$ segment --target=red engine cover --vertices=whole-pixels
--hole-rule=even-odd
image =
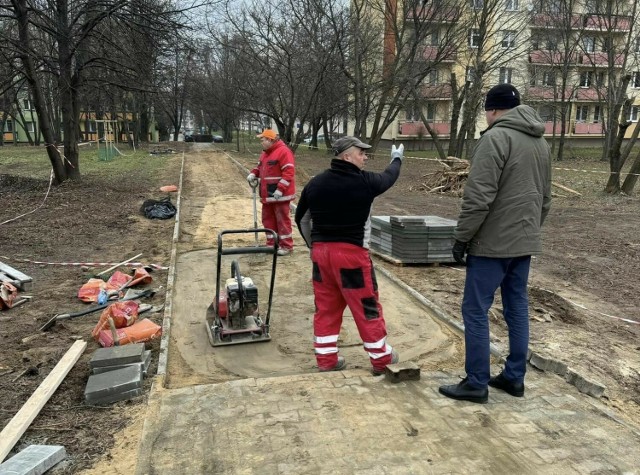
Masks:
[[[221,288],[218,303],[218,316],[221,318],[226,318],[227,316],[228,311],[227,298],[226,290]]]

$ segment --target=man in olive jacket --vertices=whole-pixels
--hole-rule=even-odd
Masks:
[[[518,397],[523,396],[529,336],[529,324],[527,286],[531,256],[541,253],[541,227],[550,209],[551,195],[551,158],[549,146],[544,138],[544,124],[534,109],[520,103],[520,97],[516,88],[509,84],[501,84],[488,90],[485,105],[488,128],[482,135],[473,153],[468,181],[465,187],[462,206],[454,236],[456,240],[452,253],[456,261],[467,266],[462,312],[465,329],[465,369],[467,377],[457,384],[439,387],[440,393],[450,398],[481,403],[488,402],[488,385]],[[501,290],[504,317],[508,327],[510,351],[503,371],[495,377],[490,377],[490,351],[488,313],[498,286]]]

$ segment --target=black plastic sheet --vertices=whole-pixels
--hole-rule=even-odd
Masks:
[[[141,208],[141,213],[146,217],[150,219],[170,219],[176,214],[177,210],[175,206],[171,202],[169,197],[159,200],[152,200],[154,199],[145,200]]]

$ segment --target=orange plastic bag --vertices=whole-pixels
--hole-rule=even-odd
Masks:
[[[146,342],[161,336],[162,332],[162,327],[154,323],[148,319],[143,319],[126,328],[121,328],[116,330],[117,336],[119,340],[119,345],[134,343]],[[114,342],[112,334],[110,330],[100,330],[98,342],[102,347],[110,347],[114,346]]]
[[[177,186],[175,185],[167,185],[160,187],[160,191],[167,192],[177,192],[178,190]]]
[[[131,281],[129,282],[127,286],[130,287],[140,284],[146,284],[151,283],[153,279],[149,272],[143,267],[138,267],[140,268],[135,268],[133,277]]]
[[[109,318],[113,319],[116,328],[121,328],[130,326],[137,322],[139,305],[136,301],[124,301],[122,302],[115,302],[104,309],[100,317],[98,322],[92,331],[92,336],[97,342],[99,339],[100,331],[107,329],[109,329]]]
[[[104,289],[108,295],[112,295],[118,292],[127,286],[131,286],[132,277],[120,271],[116,271],[108,280],[107,282],[97,278],[91,278],[79,289],[78,294],[79,299],[85,302],[97,302],[100,291]]]

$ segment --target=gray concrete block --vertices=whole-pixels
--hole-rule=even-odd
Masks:
[[[106,372],[124,368],[130,366],[137,366],[142,368],[144,378],[148,375],[148,369],[150,365],[151,361],[151,350],[146,350],[143,355],[144,361],[143,363],[134,363],[118,365],[110,366],[95,367],[91,371],[92,374],[101,374]]]
[[[6,461],[0,465],[0,475],[41,475],[58,463],[66,458],[66,452],[64,446],[30,445],[19,453]]]
[[[388,365],[385,369],[385,379],[390,382],[395,383],[411,380],[420,380],[420,367],[413,362],[409,361]]]
[[[145,347],[144,343],[137,343],[118,346],[97,349],[92,356],[90,363],[91,368],[120,365],[135,363],[139,363],[144,361],[144,355]]]
[[[141,388],[143,378],[141,365],[136,365],[100,374],[90,376],[85,389],[85,401],[90,402],[95,402],[96,400],[135,389]]]
[[[577,373],[573,369],[569,368],[566,374],[565,378],[567,382],[573,385],[581,392],[588,395],[598,398],[602,396],[606,390],[606,386],[594,381],[588,379]]]
[[[554,358],[542,355],[536,352],[532,352],[529,362],[531,365],[543,371],[552,372],[564,377],[566,374],[568,368],[567,364],[555,359]]]
[[[90,405],[104,405],[133,398],[142,395],[143,389],[139,388],[135,389],[94,399],[89,400],[85,400],[85,404]]]

